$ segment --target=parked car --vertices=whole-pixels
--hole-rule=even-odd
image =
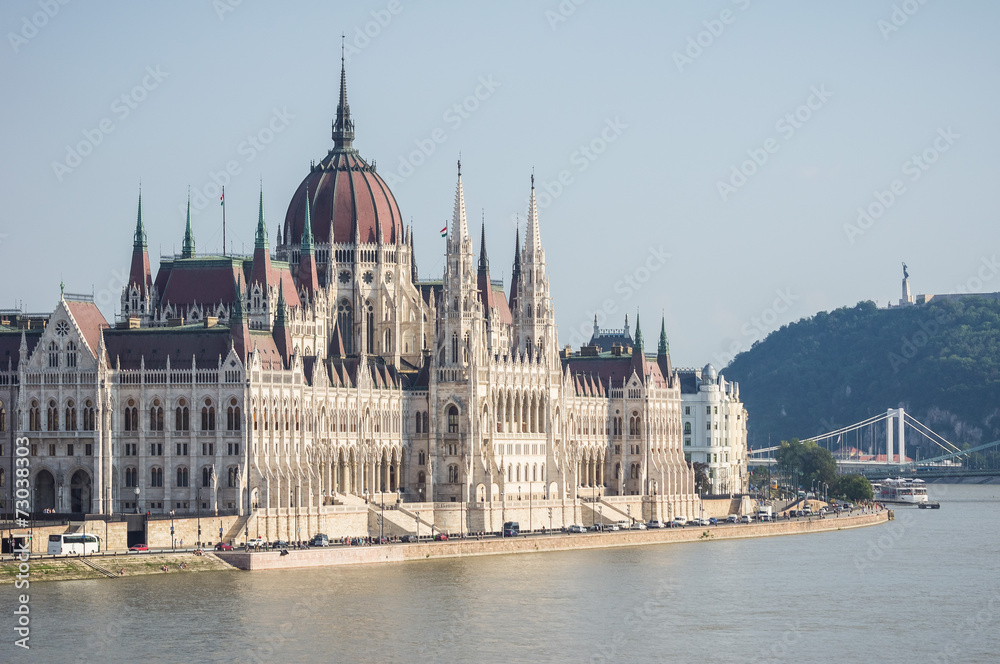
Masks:
[[[230,543],[220,542],[215,546],[215,550],[220,551],[232,551],[233,547]]]
[[[265,545],[265,539],[258,537],[254,537],[256,538],[251,538],[247,541],[247,545],[251,547],[259,547]]]
[[[449,538],[447,534],[443,533],[438,533],[434,538],[435,541],[448,541]]]
[[[647,527],[649,529],[660,529],[665,527],[663,523],[658,520],[652,520],[648,522]]]
[[[739,519],[738,515],[732,514],[727,517],[726,522],[731,523],[736,523],[740,520]]]
[[[143,543],[139,543],[134,545],[129,548],[129,552],[149,552],[149,549],[147,545]]]
[[[695,525],[700,526],[706,526],[710,525],[709,519],[701,518],[696,518],[698,519],[694,519],[694,521]]]
[[[647,528],[646,524],[641,522],[637,522],[632,525],[630,529],[633,530],[646,530]]]
[[[619,531],[620,527],[616,524],[608,524],[603,527],[607,531]]]
[[[594,524],[588,529],[592,532],[600,532],[603,530],[603,526],[600,524]]]
[[[519,522],[505,522],[503,526],[503,537],[517,537],[519,534]]]
[[[718,525],[719,521],[716,517],[711,517],[708,519],[709,525]]]
[[[280,549],[287,548],[289,545],[287,541],[281,540],[277,540],[271,543],[271,548]]]
[[[329,539],[327,535],[320,533],[321,534],[316,534],[310,542],[310,546],[321,547],[325,547],[330,545]]]
[[[744,515],[740,517],[740,523],[748,524],[752,522],[753,521],[753,517],[749,515]]]
[[[583,526],[576,524],[572,524],[567,529],[569,533],[582,533],[586,532]]]
[[[678,516],[673,519],[672,524],[673,527],[681,527],[686,526],[688,522],[686,517],[682,516]]]

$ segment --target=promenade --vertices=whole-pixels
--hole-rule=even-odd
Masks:
[[[890,516],[887,509],[875,513],[793,519],[789,521],[643,530],[627,530],[614,532],[570,534],[526,535],[510,538],[486,537],[480,540],[470,536],[465,539],[361,546],[336,546],[304,549],[289,549],[285,556],[280,551],[254,552],[236,551],[215,553],[219,558],[240,569],[251,571],[364,564],[391,563],[444,558],[509,554],[697,542],[816,533],[870,526],[886,522]]]

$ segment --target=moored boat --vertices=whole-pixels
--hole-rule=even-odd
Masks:
[[[875,500],[885,503],[918,505],[922,506],[928,503],[927,489],[924,481],[919,479],[905,478],[889,478],[873,484],[874,496]]]

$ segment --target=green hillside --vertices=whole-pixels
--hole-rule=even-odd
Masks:
[[[781,328],[736,357],[723,372],[728,379],[740,382],[740,393],[748,411],[751,447],[761,447],[794,437],[803,438],[824,433],[900,406],[953,443],[970,445],[1000,439],[1000,301],[970,297],[959,300],[882,310],[870,302],[819,314]],[[937,452],[928,448],[920,450],[921,458]]]

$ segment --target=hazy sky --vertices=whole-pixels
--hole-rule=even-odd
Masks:
[[[542,235],[562,345],[587,339],[595,312],[608,309],[610,327],[639,309],[650,351],[664,311],[675,366],[724,365],[731,354],[786,322],[869,298],[883,306],[899,298],[902,261],[908,263],[914,293],[1000,290],[997,253],[998,95],[1000,3],[932,0],[640,2],[282,2],[211,0],[158,3],[6,0],[0,5],[3,149],[0,306],[50,312],[64,280],[67,292],[94,292],[107,317],[115,315],[130,256],[139,180],[152,262],[180,248],[188,186],[196,202],[194,226],[199,252],[222,250],[221,213],[212,174],[232,169],[226,189],[228,236],[235,251],[252,250],[260,179],[271,243],[296,186],[332,145],[329,127],[337,109],[341,33],[347,33],[349,102],[356,125],[355,148],[389,181],[405,220],[413,222],[421,277],[440,276],[444,243],[438,232],[452,213],[456,160],[461,151],[467,208],[477,231],[483,211],[493,276],[509,282],[517,214],[523,227],[532,168],[538,185]]]

